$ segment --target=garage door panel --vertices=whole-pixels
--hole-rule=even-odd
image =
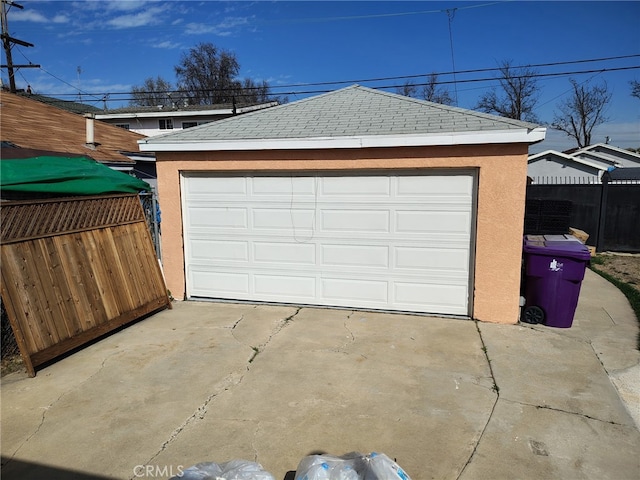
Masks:
[[[249,273],[241,273],[227,272],[218,270],[212,271],[191,269],[189,277],[192,288],[193,295],[198,296],[210,296],[210,291],[216,291],[219,298],[229,298],[227,299],[238,298],[247,299],[249,291],[250,277]]]
[[[288,274],[277,275],[271,274],[255,274],[253,278],[254,294],[264,300],[282,301],[283,291],[290,298],[289,302],[296,301],[302,301],[305,303],[310,303],[317,297],[316,290],[316,284],[317,280],[315,276],[295,276]]]
[[[461,212],[449,211],[445,212],[423,211],[397,211],[395,214],[395,228],[397,232],[411,234],[440,233],[444,232],[449,233],[454,233],[469,234],[470,230],[470,214],[466,212]]]
[[[261,301],[466,315],[469,311],[471,236],[473,231],[475,182],[470,173],[460,175],[262,176],[236,178],[232,176],[185,176],[183,180],[185,255],[188,296]]]
[[[303,229],[313,229],[315,221],[315,210],[298,208],[292,209],[291,206],[282,208],[254,208],[252,211],[252,226],[256,229],[271,229],[282,230]]]
[[[249,241],[231,241],[204,239],[192,239],[190,242],[190,250],[192,254],[192,259],[205,262],[213,261],[232,261],[245,263],[249,261]]]
[[[372,196],[377,197],[388,198],[391,194],[391,185],[392,179],[388,177],[359,177],[357,183],[353,181],[352,177],[323,177],[320,192],[322,200],[326,200],[331,201],[332,198],[363,196],[367,198]]]
[[[388,281],[384,280],[372,280],[341,278],[332,278],[330,277],[321,279],[321,297],[330,304],[335,303],[342,306],[346,304],[351,305],[354,300],[360,301],[373,302],[380,308],[389,303],[388,291]]]
[[[213,178],[209,176],[196,176],[189,176],[189,194],[193,197],[199,196],[210,197],[216,197],[234,195],[234,196],[243,197],[247,195],[247,179],[244,177],[235,177]]]
[[[193,227],[216,228],[242,228],[246,229],[248,226],[247,208],[226,208],[210,207],[208,208],[195,208],[190,212],[189,219],[189,226]]]
[[[348,245],[326,244],[320,246],[321,252],[321,265],[326,266],[351,267],[356,266],[366,268],[388,268],[390,264],[390,247],[381,245]]]
[[[308,266],[317,264],[316,255],[316,245],[282,241],[280,242],[253,242],[254,261],[257,263],[285,263]]]
[[[457,272],[467,274],[469,262],[468,251],[464,249],[413,247],[400,246],[395,248],[395,267],[399,269],[419,270],[428,271],[435,271],[439,270],[447,272]]]
[[[333,210],[321,210],[321,231],[326,232],[383,232],[388,233],[390,230],[389,222],[390,214],[388,210],[383,211],[379,210],[349,210],[347,209]]]
[[[401,197],[406,196],[437,197],[446,197],[459,196],[463,198],[471,198],[470,192],[472,192],[473,186],[473,177],[464,175],[454,176],[448,176],[445,182],[443,176],[433,176],[405,176],[397,177],[397,195]]]
[[[313,199],[316,193],[316,182],[314,177],[291,177],[284,180],[280,177],[254,177],[252,182],[251,195],[258,196],[264,195],[270,197],[282,196],[291,197],[292,194],[296,196],[307,196]]]
[[[394,285],[394,294],[395,300],[399,303],[416,307],[423,305],[427,305],[435,311],[447,310],[449,313],[463,315],[467,313],[463,305],[467,294],[466,285],[445,285],[425,283],[412,283],[396,282]]]

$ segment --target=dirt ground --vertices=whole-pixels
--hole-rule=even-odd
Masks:
[[[640,254],[601,253],[597,255],[597,260],[593,262],[595,268],[606,273],[619,280],[630,284],[640,291]]]

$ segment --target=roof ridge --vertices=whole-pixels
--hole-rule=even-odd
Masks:
[[[400,99],[427,106],[440,109],[446,111],[454,111],[458,113],[463,113],[467,115],[474,115],[484,119],[488,119],[496,121],[500,121],[517,126],[523,126],[527,125],[531,128],[535,128],[541,125],[522,120],[512,119],[508,117],[504,117],[470,109],[466,109],[458,106],[453,106],[416,98],[404,95],[354,84],[353,86],[346,88],[358,87],[366,90],[370,92],[386,95],[398,99]],[[336,92],[347,90],[346,89],[337,90]]]

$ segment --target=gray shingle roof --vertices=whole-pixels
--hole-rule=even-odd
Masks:
[[[328,93],[271,108],[226,119],[174,133],[150,138],[143,142],[150,145],[168,143],[174,144],[225,141],[236,141],[262,139],[299,139],[349,137],[391,136],[458,133],[463,132],[484,132],[535,129],[538,125],[430,102],[355,85]]]

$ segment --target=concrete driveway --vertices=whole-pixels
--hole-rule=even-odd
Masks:
[[[638,385],[640,352],[635,348],[639,329],[632,311],[622,293],[588,270],[572,329],[524,325],[497,325],[463,320],[339,310],[194,302],[181,302],[38,371],[35,379],[18,372],[2,379],[2,479],[65,478],[167,478],[200,461],[256,460],[277,479],[290,479],[303,456],[320,451],[338,455],[354,451],[387,453],[414,479],[636,479],[640,477],[640,446]]]

